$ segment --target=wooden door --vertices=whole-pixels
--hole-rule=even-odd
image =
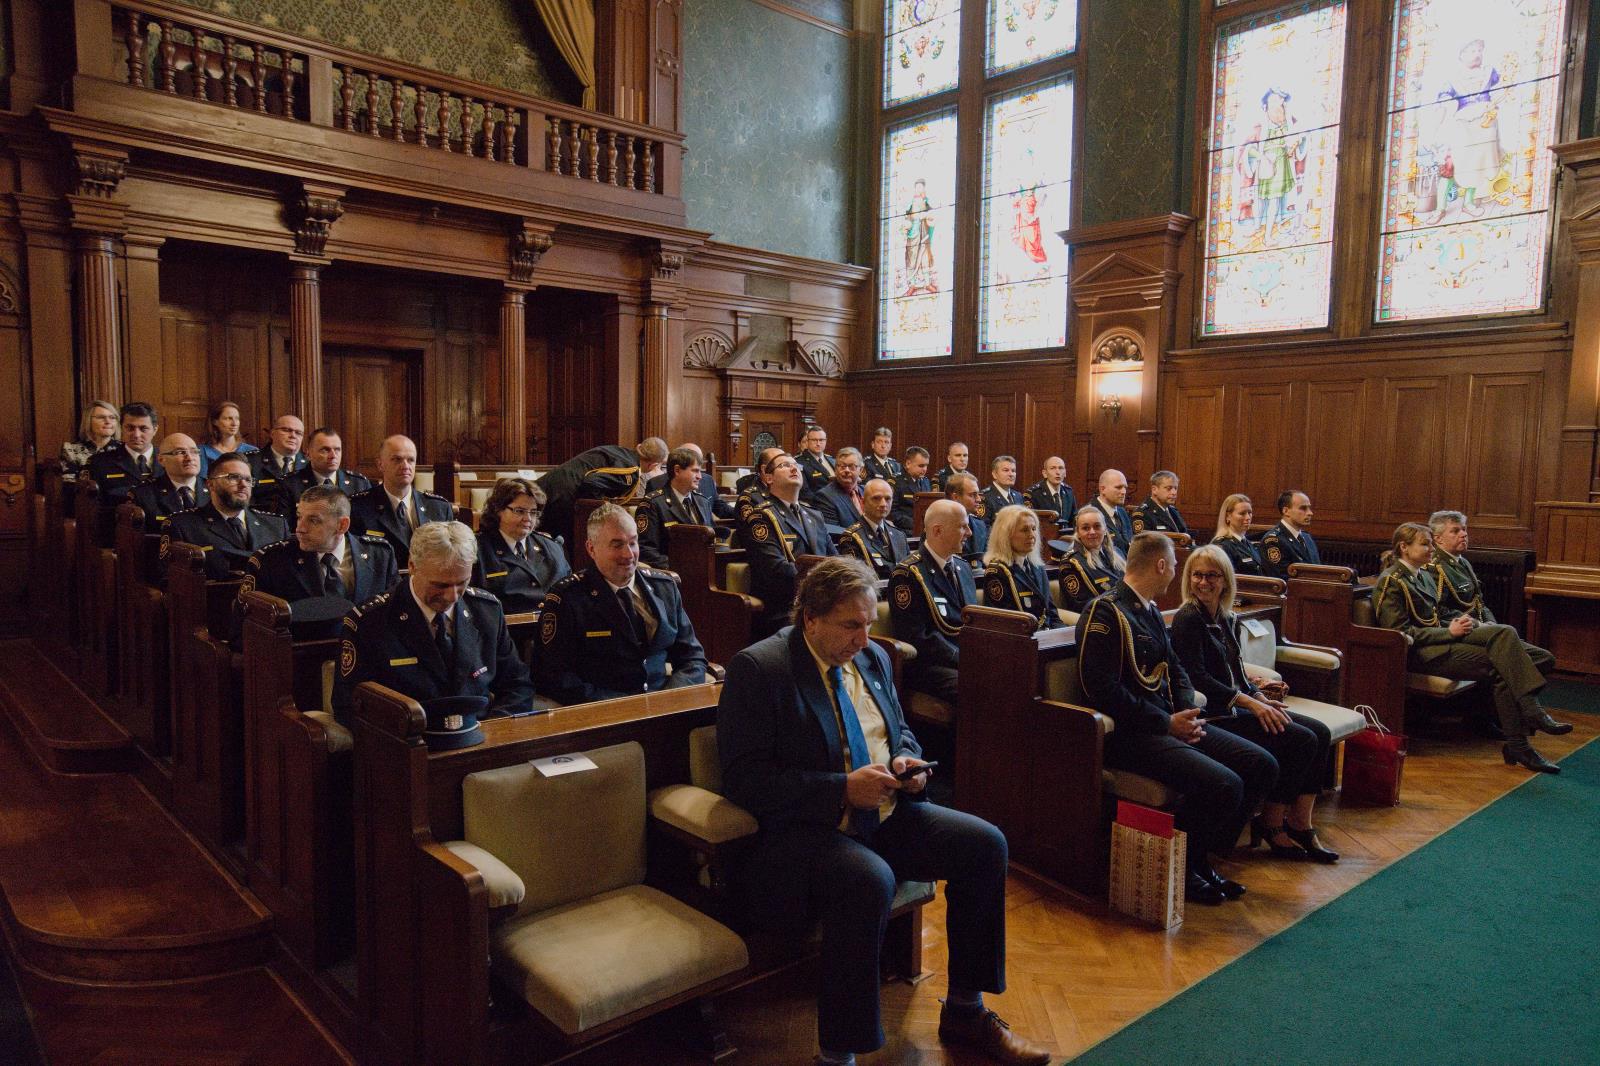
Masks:
[[[769,447],[778,447],[791,453],[797,448],[800,429],[800,420],[798,411],[747,407],[744,412],[744,455],[736,457],[737,464],[753,467],[760,452]]]
[[[399,433],[418,441],[421,421],[417,405],[417,378],[422,356],[419,351],[328,346],[324,350],[325,411],[330,425],[341,433],[344,450],[343,465],[377,479],[378,453],[384,438]]]

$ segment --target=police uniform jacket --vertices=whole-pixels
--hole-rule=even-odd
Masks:
[[[1265,572],[1269,576],[1287,579],[1289,566],[1296,563],[1320,564],[1321,560],[1317,545],[1309,533],[1302,531],[1296,538],[1281,521],[1263,534],[1260,543],[1260,551],[1263,558]]]
[[[322,476],[317,474],[308,464],[286,478],[278,479],[273,500],[274,508],[278,513],[290,518],[295,517],[295,507],[301,495],[308,489],[322,483]],[[354,471],[339,469],[329,476],[334,486],[351,498],[372,488],[373,484],[366,476]]]
[[[800,502],[794,511],[780,501],[769,498],[762,506],[751,509],[741,529],[741,543],[746,551],[750,567],[751,593],[762,600],[768,617],[774,619],[786,614],[793,602],[797,578],[796,557],[806,555],[832,556],[837,552],[823,520],[816,510]]]
[[[820,493],[834,478],[834,458],[824,453],[820,457],[808,450],[803,449],[795,456],[803,476],[800,499],[815,506],[819,506],[817,498]]]
[[[1065,603],[1070,611],[1081,613],[1094,598],[1110,591],[1118,585],[1122,576],[1105,557],[1105,545],[1093,558],[1080,544],[1063,558],[1060,569],[1059,582]]]
[[[1479,622],[1493,623],[1497,620],[1483,602],[1481,584],[1469,560],[1463,555],[1452,555],[1436,549],[1429,568],[1439,593],[1440,600],[1446,610],[1456,613],[1467,613]]]
[[[735,517],[742,523],[747,523],[751,515],[772,500],[765,486],[758,480],[752,484],[746,485],[737,496],[735,502]]]
[[[397,563],[403,570],[409,566],[409,543],[412,532],[410,525],[397,514],[385,487],[381,483],[351,498],[352,516],[352,531],[359,535],[382,538],[389,543],[395,554]],[[419,490],[413,484],[412,493],[423,523],[455,520],[454,508],[444,497]]]
[[[721,496],[709,475],[702,475],[692,494],[703,498],[710,507],[714,517],[731,518],[736,514],[734,502]],[[663,472],[649,478],[644,487],[645,496],[668,489],[668,475]]]
[[[903,473],[893,481],[894,493],[894,501],[891,508],[890,521],[903,531],[909,533],[913,531],[916,493],[932,491],[932,482],[927,476],[912,477]]]
[[[1168,734],[1170,715],[1194,704],[1194,689],[1170,642],[1166,626],[1158,614],[1142,605],[1137,594],[1124,582],[1119,582],[1114,590],[1091,601],[1076,625],[1080,679],[1091,706],[1112,718],[1116,727],[1107,743],[1116,744],[1116,738]]]
[[[1003,507],[1013,505],[1028,506],[1028,502],[1023,493],[1015,488],[1004,489],[992,483],[988,488],[984,490],[981,497],[987,517],[991,520]]]
[[[246,455],[254,483],[255,493],[258,498],[264,500],[269,497],[276,498],[281,490],[281,484],[288,476],[298,472],[308,466],[308,457],[302,452],[296,452],[291,459],[291,468],[286,476],[279,465],[279,458],[269,445]]]
[[[1057,526],[1059,535],[1072,535],[1074,531],[1074,520],[1078,507],[1075,495],[1071,486],[1064,482],[1058,489],[1053,489],[1047,481],[1042,480],[1029,487],[1026,494],[1030,504],[1034,509],[1053,511],[1058,515]]]
[[[1050,589],[1048,576],[1042,566],[1024,560],[1010,565],[990,563],[984,574],[984,603],[990,607],[1018,611],[1034,616],[1039,629],[1059,628],[1065,625],[1057,612]]]
[[[156,460],[156,451],[153,447],[149,454],[149,471],[141,476],[136,460],[128,452],[122,442],[114,440],[91,456],[87,469],[89,476],[98,485],[100,505],[113,508],[128,498],[136,486],[164,472]]]
[[[564,538],[583,535],[574,526],[575,512],[574,503],[579,498],[628,500],[643,493],[643,483],[637,454],[630,448],[613,444],[588,449],[543,475],[538,482],[547,497],[542,524],[550,533]]]
[[[1227,534],[1214,537],[1211,543],[1221,548],[1228,557],[1237,575],[1266,576],[1258,546],[1250,540]]]
[[[1131,516],[1133,533],[1139,533],[1149,531],[1188,533],[1187,527],[1177,509],[1157,503],[1152,497],[1146,499]]]
[[[650,566],[669,569],[670,527],[681,524],[698,525],[715,529],[715,520],[710,501],[698,493],[689,493],[681,502],[669,488],[650,494],[635,513],[642,560]]]
[[[858,506],[862,498],[862,492],[859,486],[854,490],[854,502],[852,502],[851,493],[835,480],[831,480],[813,496],[813,504],[821,513],[831,533],[839,533],[861,519],[862,513]]]
[[[254,578],[254,588],[292,603],[309,598],[327,595],[347,599],[353,604],[365,603],[380,594],[389,591],[399,579],[392,549],[381,539],[361,536],[347,532],[344,536],[345,557],[352,563],[355,589],[347,591],[342,587],[324,588],[320,553],[303,551],[293,537],[257,550],[248,560],[245,573]]]
[[[946,486],[949,479],[954,475],[958,473],[971,473],[970,468],[962,470],[957,470],[947,465],[938,470],[934,476],[934,479],[937,484],[938,491],[942,492],[946,491]]]
[[[166,525],[166,532],[172,540],[197,545],[204,551],[207,577],[212,580],[228,580],[232,574],[245,571],[250,557],[258,550],[285,539],[289,534],[287,525],[281,517],[247,508],[236,517],[243,519],[246,535],[242,539],[238,537],[231,522],[225,518],[208,499],[200,508],[173,514]]]
[[[845,530],[840,542],[842,553],[856,557],[867,563],[880,579],[889,579],[896,565],[906,558],[910,551],[906,535],[886,519],[874,532],[869,522],[864,518],[851,525]]]
[[[156,531],[164,528],[172,515],[181,511],[190,510],[208,500],[208,493],[203,481],[197,475],[195,483],[190,489],[191,499],[186,505],[180,497],[178,488],[164,471],[158,478],[138,484],[131,494],[132,501],[144,511],[147,521],[147,530]]]
[[[889,583],[890,618],[893,637],[916,647],[918,654],[911,664],[918,670],[935,667],[958,668],[962,607],[980,602],[972,570],[964,558],[953,556],[949,561],[955,576],[954,582],[924,549],[912,553],[895,568]]]
[[[989,527],[987,518],[981,514],[976,515],[968,513],[968,521],[971,535],[963,551],[964,556],[974,565],[981,568],[983,556],[986,552],[989,539]]]
[[[539,609],[550,589],[572,571],[562,545],[555,539],[536,529],[526,540],[526,558],[517,556],[497,528],[478,533],[478,557],[474,567],[471,584],[492,594],[498,599],[507,614],[525,613]]]
[[[893,485],[895,480],[903,473],[903,469],[899,461],[891,457],[879,458],[876,454],[869,451],[864,457],[863,466],[864,472],[862,480],[864,484],[866,480],[877,479],[883,479]]]
[[[1238,633],[1242,622],[1232,614],[1214,619],[1198,601],[1192,600],[1177,611],[1170,626],[1170,642],[1193,687],[1206,697],[1206,713],[1208,717],[1241,715],[1251,713],[1233,705],[1239,694],[1258,696],[1260,691],[1244,671]]]
[[[735,483],[735,497],[742,498],[753,491],[759,494],[763,494],[763,486],[759,472],[753,471],[738,478]]]
[[[634,590],[644,599],[655,622],[655,632],[647,637],[635,632],[616,595],[596,566],[572,574],[556,584],[546,597],[540,623],[540,647],[534,663],[540,693],[568,705],[702,683],[706,675],[706,656],[683,606],[676,579],[672,574],[641,565],[635,572]]]
[[[1108,510],[1097,494],[1091,501],[1091,505],[1101,512],[1104,519],[1108,535],[1110,535],[1118,550],[1126,555],[1133,533],[1132,519],[1126,508],[1117,504],[1112,510]]]
[[[534,691],[527,666],[519,658],[506,627],[502,607],[491,594],[469,586],[451,609],[453,660],[447,663],[412,593],[409,580],[400,581],[390,590],[352,610],[343,621],[339,671],[334,690],[335,717],[347,725],[352,718],[354,690],[362,682],[375,681],[421,702],[449,696],[476,695],[490,698],[489,714],[527,713],[533,709]]]

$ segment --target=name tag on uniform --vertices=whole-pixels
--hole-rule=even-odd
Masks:
[[[946,598],[938,596],[934,596],[934,603],[942,608],[947,606],[948,602]]]
[[[1031,601],[1032,593],[1028,592],[1021,592],[1020,595],[1021,600],[1025,603]]]
[[[385,532],[382,530],[369,529],[365,531],[366,535],[379,537],[381,538],[385,536]]]
[[[488,670],[487,664],[483,666],[481,666],[470,675],[473,680],[485,674]]]
[[[600,638],[609,637],[613,634],[611,630],[597,630],[595,631],[586,631],[585,636],[588,638]]]
[[[107,479],[125,478],[127,475],[124,473],[108,473],[103,476]]]
[[[509,574],[507,570],[500,571],[486,574],[486,579],[490,579],[502,577],[505,577]]]
[[[200,550],[204,553],[205,552],[210,552],[214,550],[214,546],[210,545],[200,546]]]
[[[419,660],[415,657],[400,658],[392,659],[388,662],[391,667],[414,665],[418,664]]]

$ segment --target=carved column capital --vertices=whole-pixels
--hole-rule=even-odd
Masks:
[[[288,221],[294,233],[296,255],[322,259],[331,228],[345,211],[342,199],[343,190],[322,189],[309,187],[302,188],[299,196],[288,207]]]
[[[509,277],[512,282],[524,285],[531,284],[538,264],[543,257],[553,246],[553,237],[550,231],[537,227],[525,221],[512,235],[509,260]]]
[[[78,196],[108,199],[113,196],[126,174],[127,154],[113,150],[93,149],[74,150],[72,161],[72,193]]]
[[[680,308],[684,306],[683,273],[686,264],[688,249],[680,246],[671,246],[653,241],[647,251],[649,272],[645,295],[648,302]]]

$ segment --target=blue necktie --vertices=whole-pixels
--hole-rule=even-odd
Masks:
[[[832,694],[837,706],[848,746],[851,768],[856,769],[870,764],[871,760],[865,737],[853,704],[845,688],[841,666],[832,666],[827,673]],[[864,841],[869,840],[879,824],[878,808],[862,809],[851,807],[850,812],[850,825],[856,836]]]

